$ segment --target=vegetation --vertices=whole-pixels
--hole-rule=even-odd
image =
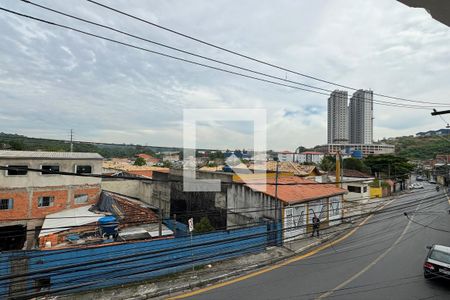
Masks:
[[[431,159],[435,158],[436,154],[442,154],[450,152],[450,136],[449,135],[445,136],[436,136],[422,137],[406,136],[389,139],[385,139],[379,142],[396,145],[396,154],[400,156],[404,157],[410,160],[422,160]]]
[[[136,158],[136,159],[134,163],[134,165],[138,166],[142,166],[146,165],[146,160],[144,158],[140,157]]]
[[[146,146],[127,144],[108,144],[84,142],[79,142],[77,141],[73,143],[75,152],[94,152],[99,154],[106,158],[119,157],[129,158],[141,153],[146,153],[158,157],[154,152],[161,151],[179,151],[179,148],[165,147]],[[15,134],[0,133],[0,149],[35,151],[50,151],[65,152],[70,151],[70,144],[68,141],[48,139],[38,138],[33,138]]]
[[[207,217],[202,217],[198,223],[194,225],[194,233],[204,233],[214,231],[214,228]]]
[[[386,155],[376,155],[369,156],[364,159],[364,164],[371,169],[372,174],[376,173],[384,177],[388,177],[390,178],[394,177],[399,178],[407,178],[410,173],[414,170],[414,166],[409,163],[407,158],[399,156],[386,154]]]

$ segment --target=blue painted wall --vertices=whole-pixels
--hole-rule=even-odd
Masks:
[[[264,251],[268,241],[267,232],[267,224],[248,228],[194,235],[191,243],[191,237],[186,236],[170,239],[138,242],[92,248],[6,252],[0,254],[0,299],[7,296],[11,279],[7,278],[10,274],[10,260],[17,256],[28,257],[28,276],[20,279],[27,282],[27,293],[34,292],[33,287],[36,279],[50,277],[52,291],[61,293],[86,290],[102,287],[108,287],[128,283],[141,281],[191,268],[193,264],[197,266],[206,264],[245,254]]]

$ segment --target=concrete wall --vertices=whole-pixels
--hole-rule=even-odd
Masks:
[[[6,170],[0,170],[0,188],[42,187],[71,185],[100,184],[102,178],[58,175],[43,174],[36,172],[29,171],[26,175],[20,175],[16,176],[8,175]],[[56,160],[48,159],[0,159],[0,165],[10,166],[13,165],[23,165],[31,168],[40,169],[42,165],[59,165],[59,170],[62,172],[75,172],[76,165],[91,165],[93,174],[101,174],[102,170],[102,160],[84,160],[60,159]]]
[[[263,218],[275,220],[275,215],[276,203],[275,199],[260,192],[256,192],[251,189],[250,188],[240,184],[233,184],[227,191],[227,206],[228,210],[227,227],[234,227],[238,225],[244,225],[251,223],[259,222]],[[278,207],[280,212],[282,207]],[[279,213],[279,218],[281,218]]]
[[[140,181],[138,180],[131,180],[115,178],[113,179],[104,179],[101,184],[102,191],[103,190],[105,190],[117,193],[136,198],[140,198]]]

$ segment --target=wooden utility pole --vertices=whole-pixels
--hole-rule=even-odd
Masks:
[[[341,158],[340,151],[337,151],[336,154],[336,170],[335,174],[336,180],[336,187],[340,187],[341,181]]]

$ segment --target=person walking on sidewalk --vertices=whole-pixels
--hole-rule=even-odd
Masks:
[[[313,237],[315,232],[317,232],[317,237],[319,237],[320,221],[320,220],[316,215],[314,212],[314,217],[312,218],[313,228],[312,234],[311,237]]]

